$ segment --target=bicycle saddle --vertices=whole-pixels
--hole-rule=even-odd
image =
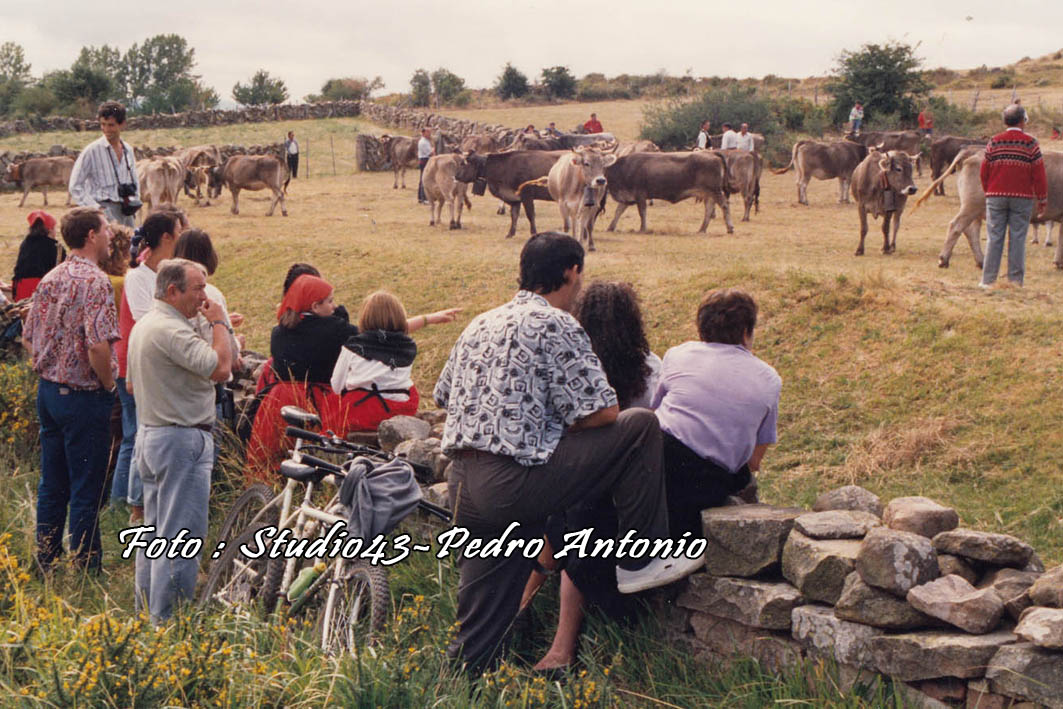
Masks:
[[[298,482],[318,482],[330,472],[290,460],[285,460],[280,465],[280,472],[283,476],[294,480]]]
[[[321,420],[319,416],[295,406],[288,405],[283,407],[280,412],[281,416],[288,424],[305,428],[312,425],[317,426],[321,426]]]

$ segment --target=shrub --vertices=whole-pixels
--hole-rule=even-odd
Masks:
[[[708,118],[712,122],[714,129],[726,120],[736,126],[743,122],[749,123],[751,131],[763,133],[767,139],[778,135],[781,131],[776,112],[776,104],[771,100],[757,95],[756,89],[734,86],[727,90],[711,90],[691,102],[673,99],[647,107],[644,111],[644,120],[640,137],[651,140],[664,150],[686,149],[693,145],[702,121]]]
[[[1014,80],[1014,76],[1010,74],[1002,74],[995,77],[990,84],[990,88],[995,89],[1000,89],[1007,88],[1013,84]]]
[[[527,77],[510,63],[507,63],[497,81],[495,88],[497,93],[503,100],[511,98],[520,98],[526,95],[529,91],[529,86]]]
[[[410,81],[411,89],[411,101],[414,106],[428,106],[431,98],[431,78],[427,71],[423,69],[418,69],[413,74]]]
[[[566,66],[556,66],[543,69],[541,73],[542,85],[547,94],[550,98],[561,99],[571,98],[575,95],[577,81]]]
[[[0,362],[0,432],[0,448],[16,456],[33,456],[37,448],[39,428],[36,407],[36,393],[38,377],[26,362],[16,361]]]

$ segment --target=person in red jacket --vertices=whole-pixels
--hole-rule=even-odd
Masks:
[[[595,134],[604,132],[603,126],[596,116],[596,113],[591,113],[590,118],[583,126],[585,134]]]
[[[933,131],[933,118],[929,108],[924,108],[918,115],[918,124],[926,139],[931,139]]]
[[[1043,159],[1037,139],[1023,131],[1027,123],[1027,114],[1020,104],[1012,104],[1003,111],[1003,119],[1007,129],[993,137],[988,143],[980,174],[986,201],[987,246],[980,286],[987,289],[997,280],[1006,230],[1010,233],[1008,245],[1008,281],[1021,287],[1024,279],[1025,240],[1035,201],[1037,217],[1043,216],[1047,203],[1047,181]]]

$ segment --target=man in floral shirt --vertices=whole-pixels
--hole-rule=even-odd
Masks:
[[[41,443],[41,476],[38,489],[37,522],[38,563],[47,572],[63,551],[62,539],[69,505],[69,524],[74,563],[98,573],[102,556],[97,514],[102,500],[110,440],[109,430],[110,412],[114,401],[117,361],[111,345],[120,338],[113,289],[107,276],[97,264],[108,257],[112,232],[100,209],[76,207],[63,217],[60,232],[70,251],[68,259],[47,274],[36,289],[24,328],[24,343],[31,353],[34,370],[40,375],[37,400]]]
[[[582,500],[611,496],[617,508],[621,537],[630,531],[638,538],[667,538],[668,521],[661,464],[662,440],[656,417],[646,409],[618,410],[616,393],[610,386],[584,330],[569,312],[581,288],[584,251],[578,241],[564,234],[544,233],[532,237],[521,250],[520,289],[510,302],[475,318],[453,348],[433,394],[438,404],[448,410],[442,445],[454,460],[449,487],[456,525],[467,529],[473,539],[541,540],[546,518]],[[452,657],[461,657],[474,674],[494,662],[516,614],[533,561],[518,552],[485,558],[461,556],[457,618],[461,628],[449,651]],[[617,558],[618,590],[628,593],[676,581],[703,564],[701,559]]]

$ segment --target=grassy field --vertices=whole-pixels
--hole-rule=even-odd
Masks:
[[[952,193],[904,216],[896,255],[881,256],[878,226],[873,224],[864,257],[855,257],[858,224],[855,206],[838,204],[836,183],[812,181],[809,207],[798,206],[792,173],[763,177],[761,212],[726,236],[722,220],[713,220],[707,236],[693,234],[701,218],[699,205],[658,203],[649,210],[650,235],[636,234],[637,216],[631,209],[613,235],[600,220],[596,252],[587,257],[586,278],[630,280],[640,292],[651,344],[658,354],[694,335],[693,316],[699,298],[709,288],[738,285],[754,294],[761,307],[754,352],[777,368],[784,380],[778,444],[767,453],[760,479],[766,501],[808,505],[818,493],[841,484],[858,483],[883,496],[926,495],[957,508],[965,526],[1014,534],[1031,541],[1047,564],[1063,561],[1063,489],[1058,457],[1063,441],[1058,393],[1063,382],[1063,348],[1060,344],[1063,274],[1052,267],[1050,250],[1029,246],[1025,289],[981,292],[968,248],[960,243],[948,271],[936,268],[936,256],[958,202]],[[328,120],[130,137],[133,143],[263,142],[290,128],[317,147],[335,135],[338,174],[292,181],[288,217],[263,217],[268,205],[263,194],[245,194],[238,217],[228,213],[229,195],[208,208],[188,207],[193,224],[211,232],[222,259],[215,281],[233,308],[245,314],[248,346],[266,352],[283,274],[293,260],[314,262],[335,286],[338,300],[354,310],[372,289],[386,287],[400,296],[411,313],[455,305],[465,308],[458,323],[419,331],[415,379],[425,399],[456,337],[471,317],[512,297],[527,222],[521,218],[516,239],[503,239],[509,220],[494,213],[495,200],[474,198],[462,232],[429,227],[427,208],[416,206],[414,189],[392,190],[390,173],[353,173],[353,131],[375,129],[362,121]],[[631,700],[618,689],[645,693],[686,707],[692,697],[677,693],[678,677],[649,678],[632,658],[659,653],[652,628],[620,636],[607,624],[595,624],[586,657],[596,672],[610,666],[614,651],[623,655],[597,704]],[[424,595],[440,620],[422,640],[437,655],[424,665],[442,674],[438,646],[453,615],[453,569],[421,564],[400,572],[395,608],[412,607],[409,594]],[[10,503],[0,507],[0,529],[14,533],[13,550],[24,561],[30,550],[35,459],[30,452],[0,447],[13,471]],[[109,582],[67,596],[71,617],[129,608],[129,564],[117,558],[116,520],[108,521],[106,547]],[[39,193],[18,210],[16,195],[0,195],[0,272],[8,279],[28,213],[40,205]],[[721,686],[694,683],[706,703],[718,706],[758,706],[776,696],[780,686],[743,674],[752,695],[728,699]],[[542,124],[550,115],[562,126],[593,109],[580,105],[529,110],[522,116],[486,111],[481,121]],[[634,102],[596,107],[606,127],[628,138],[636,132],[641,106]],[[559,218],[552,204],[538,203],[539,228],[556,228]],[[330,674],[352,670],[345,665],[322,669],[313,687],[328,686]],[[314,655],[296,642],[282,647],[301,663]],[[264,691],[262,697],[278,703],[318,700]],[[529,656],[542,649],[544,630],[522,647]],[[472,691],[463,685],[442,683],[438,692]],[[382,694],[378,703],[392,706],[398,695]],[[514,686],[528,689],[533,680],[524,675]],[[66,595],[74,581],[57,586]],[[485,705],[503,705],[488,696]]]

